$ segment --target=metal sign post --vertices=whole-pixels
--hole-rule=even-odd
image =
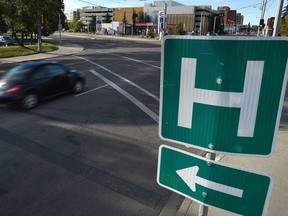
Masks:
[[[197,216],[207,216],[208,214],[208,207],[203,205],[200,205],[199,208],[199,215]],[[211,153],[207,152],[206,154],[206,158],[211,160],[215,161],[216,155],[215,153]],[[205,197],[205,194],[204,195]]]

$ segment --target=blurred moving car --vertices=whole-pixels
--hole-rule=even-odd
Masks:
[[[208,35],[206,36],[220,36],[216,33],[211,32],[210,34],[210,32],[206,34]]]
[[[29,109],[33,108],[41,101],[67,92],[71,92],[78,93],[82,91],[84,87],[85,81],[84,77],[78,72],[74,70],[71,70],[60,64],[47,61],[35,61],[33,62],[27,62],[17,66],[11,69],[4,74],[0,80],[0,103],[5,104],[10,104],[14,105],[19,106],[24,109]]]
[[[14,45],[14,39],[10,36],[0,36],[0,45],[5,46],[9,46]]]

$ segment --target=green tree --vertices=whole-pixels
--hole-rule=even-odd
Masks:
[[[154,33],[152,28],[149,28],[147,34],[147,35],[149,38],[153,38],[154,37]]]
[[[16,31],[20,31],[23,35],[24,32],[28,33],[37,32],[37,24],[39,20],[42,24],[42,29],[49,33],[51,33],[58,29],[58,16],[60,13],[62,24],[64,24],[65,18],[63,11],[64,9],[64,5],[63,0],[9,0],[11,1],[5,0],[0,0],[0,6],[2,9],[1,16],[6,24],[8,25],[11,30],[13,36]]]
[[[175,35],[185,35],[184,27],[182,22],[178,23],[177,24],[175,27],[174,32]]]
[[[151,16],[150,16],[146,13],[144,13],[144,22],[150,22],[151,18]]]
[[[18,19],[19,19],[18,14],[18,7],[17,9],[18,1],[16,0],[12,0],[8,1],[4,0],[0,0],[0,6],[2,10],[1,13],[2,17],[4,21],[8,26],[11,30],[12,31],[12,35],[14,35],[15,28],[15,24]]]
[[[90,28],[90,29],[93,33],[93,30],[95,33],[96,29],[96,16],[92,16],[92,19],[91,19],[89,24]]]
[[[63,0],[41,0],[42,2],[40,9],[40,14],[43,14],[45,22],[44,30],[45,29],[48,33],[53,33],[54,31],[58,29],[59,18],[58,18],[60,13],[60,19],[62,24],[64,24],[65,20],[64,9],[64,5]],[[38,1],[40,0],[36,0]]]
[[[138,15],[138,21],[140,22],[144,22],[145,17],[144,16],[144,12],[142,11],[140,11]]]
[[[287,5],[283,7],[283,9],[281,15],[280,25],[279,32],[280,36],[288,36],[288,2]]]
[[[2,32],[6,33],[8,29],[8,26],[4,21],[2,17],[0,17],[0,32]]]
[[[68,22],[68,28],[69,30],[73,30],[74,29],[74,25],[73,22],[69,21],[71,22]]]
[[[283,7],[282,13],[281,14],[281,18],[285,18],[288,14],[288,2],[287,0],[287,5]]]
[[[280,23],[280,27],[279,32],[280,36],[288,36],[288,15],[286,16],[285,17],[281,19]]]
[[[111,23],[112,22],[111,17],[108,11],[105,16],[105,23]]]
[[[138,16],[138,21],[141,22],[150,22],[151,18],[148,14],[143,12],[144,11],[139,11]]]
[[[84,25],[82,21],[78,20],[77,22],[76,20],[75,27],[76,31],[78,31],[82,32],[83,28]]]
[[[125,25],[127,22],[126,16],[126,12],[125,11],[123,17],[122,21]]]
[[[135,11],[133,7],[132,20],[132,29],[134,34],[135,30],[135,27],[136,19],[138,16]]]
[[[258,25],[255,25],[251,26],[251,31],[256,32],[258,31],[258,27],[260,27]]]
[[[250,34],[251,28],[250,22],[249,21],[247,28],[247,33]]]

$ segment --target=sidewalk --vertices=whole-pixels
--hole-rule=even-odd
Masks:
[[[64,41],[62,41],[61,45],[57,45],[59,49],[55,51],[46,53],[42,53],[31,55],[14,57],[10,58],[0,58],[0,62],[5,63],[17,63],[27,61],[39,60],[43,59],[47,59],[65,55],[70,55],[78,53],[83,51],[84,49],[83,47],[75,44],[67,43]]]
[[[263,173],[271,176],[273,180],[272,191],[269,201],[267,213],[264,215],[269,216],[281,216],[288,215],[288,164],[288,133],[287,129],[285,130],[279,130],[274,153],[270,158],[262,158],[235,156],[227,156],[223,157],[220,161],[227,164],[236,166],[254,171],[259,171]],[[199,204],[190,200],[185,198],[176,216],[198,216]],[[208,208],[208,216],[226,216],[231,214],[224,212],[214,208]]]

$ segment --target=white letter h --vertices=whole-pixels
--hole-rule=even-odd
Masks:
[[[224,92],[195,88],[196,67],[197,59],[193,58],[182,58],[181,67],[180,96],[179,94],[178,124],[179,127],[192,128],[193,104],[198,103],[216,106],[236,108],[240,108],[240,113],[237,136],[242,137],[254,137],[254,132],[257,112],[262,78],[264,66],[264,61],[247,61],[243,93],[235,92]]]

